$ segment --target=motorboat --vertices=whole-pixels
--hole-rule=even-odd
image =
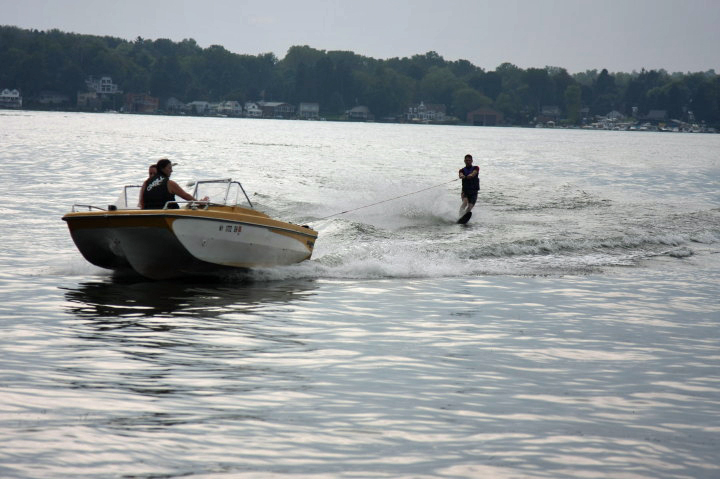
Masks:
[[[141,186],[134,185],[125,186],[115,203],[104,207],[77,203],[62,219],[66,221],[73,241],[86,260],[99,267],[116,271],[131,270],[149,279],[164,279],[202,275],[216,275],[235,271],[295,264],[310,259],[318,233],[307,226],[299,225],[274,219],[255,209],[240,182],[227,179],[194,181],[187,184],[187,191],[192,192],[194,198],[207,198],[203,201],[168,201],[162,209],[140,209],[136,204]]]

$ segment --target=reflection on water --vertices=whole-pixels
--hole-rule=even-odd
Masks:
[[[238,284],[136,283],[105,279],[64,287],[64,313],[47,326],[43,340],[14,331],[15,345],[2,351],[4,365],[31,360],[36,366],[23,377],[3,376],[5,390],[0,426],[13,436],[12,454],[0,453],[2,476],[41,477],[45,468],[56,477],[107,477],[109,470],[128,477],[334,477],[428,478],[521,477],[552,479],[566,477],[709,478],[718,476],[717,443],[720,432],[718,365],[717,306],[711,281],[705,287],[685,286],[686,278],[658,275],[605,278],[511,278],[250,283]]]
[[[278,303],[300,300],[314,288],[313,281],[299,281],[255,282],[245,278],[210,280],[206,278],[201,282],[185,281],[146,281],[134,276],[129,278],[116,277],[81,283],[76,287],[66,288],[65,296],[69,304],[67,308],[69,314],[83,318],[104,318],[186,316],[216,317],[229,312],[227,308],[231,307],[233,311],[250,311],[259,304]]]

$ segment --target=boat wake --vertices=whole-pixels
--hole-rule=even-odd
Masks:
[[[716,209],[682,213],[657,213],[664,210],[658,204],[648,215],[648,205],[635,206],[597,198],[569,187],[558,188],[568,194],[566,199],[561,195],[536,207],[522,209],[518,204],[479,202],[469,225],[455,225],[457,203],[452,195],[428,195],[374,209],[318,220],[306,215],[304,219],[320,232],[313,258],[309,261],[286,267],[254,270],[251,274],[255,280],[278,280],[300,278],[366,279],[460,277],[488,275],[588,275],[619,267],[640,267],[659,257],[679,261],[700,261],[700,257],[718,252],[720,241],[720,212]],[[309,211],[305,203],[297,211]],[[320,218],[325,211],[316,211]]]
[[[317,279],[329,278],[339,279],[431,278],[494,275],[518,275],[522,276],[553,275],[583,275],[596,273],[615,267],[636,267],[651,259],[662,257],[684,260],[699,254],[717,253],[720,231],[709,232],[699,235],[680,235],[563,239],[540,238],[503,242],[486,239],[481,227],[475,227],[473,236],[460,238],[442,237],[441,233],[419,237],[414,240],[407,235],[390,236],[387,231],[378,231],[368,227],[353,228],[344,235],[338,233],[325,235],[321,229],[315,257],[309,261],[286,267],[254,270],[251,275],[254,280]]]

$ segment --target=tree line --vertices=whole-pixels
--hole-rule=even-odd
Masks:
[[[411,104],[445,104],[448,113],[463,121],[468,112],[485,107],[502,112],[508,124],[523,125],[535,121],[544,106],[557,106],[568,123],[579,124],[584,116],[605,115],[613,110],[640,118],[652,110],[666,110],[668,119],[693,120],[720,127],[720,77],[713,70],[691,73],[669,73],[663,69],[624,73],[592,70],[574,74],[561,67],[523,69],[505,62],[489,72],[465,60],[449,61],[433,51],[404,58],[375,59],[347,51],[324,51],[305,46],[292,46],[281,61],[272,53],[256,55],[236,54],[216,44],[202,49],[192,38],[176,42],[166,39],[148,40],[139,37],[133,41],[107,36],[84,35],[53,30],[40,31],[0,25],[0,88],[17,88],[29,102],[43,91],[60,92],[72,99],[84,88],[86,77],[109,75],[124,92],[146,93],[164,100],[173,97],[181,101],[251,101],[318,102],[324,116],[338,115],[357,105],[365,105],[379,118],[401,116]]]

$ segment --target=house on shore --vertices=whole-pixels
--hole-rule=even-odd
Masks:
[[[646,116],[642,118],[645,121],[655,124],[667,121],[667,110],[650,110]]]
[[[541,107],[540,113],[537,118],[537,122],[550,126],[554,126],[560,121],[562,114],[560,107],[556,105],[546,105]]]
[[[85,80],[87,91],[93,91],[99,94],[109,95],[122,93],[118,85],[113,83],[111,76],[104,76],[97,78],[90,76]]]
[[[261,107],[255,102],[246,102],[244,106],[244,116],[250,118],[261,118],[263,111]]]
[[[40,92],[36,99],[37,103],[47,108],[53,108],[68,107],[70,104],[70,97],[67,95],[53,91],[44,90]]]
[[[352,121],[365,121],[372,120],[373,116],[370,111],[368,107],[360,105],[346,111],[345,114],[346,119]]]
[[[319,103],[301,102],[298,107],[297,114],[298,118],[302,119],[306,119],[315,120],[319,119]]]
[[[612,110],[606,115],[605,116],[606,119],[613,122],[621,121],[625,119],[625,115],[620,112],[616,110]]]
[[[503,120],[503,114],[495,110],[488,108],[481,108],[467,113],[467,117],[466,118],[467,124],[477,126],[496,126],[502,124]]]
[[[116,108],[116,102],[119,98],[115,95],[120,95],[123,93],[117,84],[114,84],[110,76],[103,76],[99,78],[90,76],[85,80],[86,90],[77,92],[77,105],[78,109],[85,110],[97,111],[103,108],[103,103],[107,107],[114,109]]]
[[[207,113],[209,109],[210,103],[206,101],[193,101],[186,104],[184,110],[186,112],[190,114],[197,115],[203,115]]]
[[[421,122],[442,122],[446,120],[446,106],[443,104],[427,104],[426,106],[422,100],[419,104],[410,106],[406,114],[406,118],[408,121]]]
[[[4,108],[17,109],[22,108],[22,97],[20,93],[17,89],[3,89],[0,93],[0,108]]]
[[[291,104],[283,102],[271,102],[261,101],[257,104],[262,110],[262,118],[269,118],[280,119],[287,118],[293,118],[295,111],[295,106]]]
[[[220,103],[218,107],[218,113],[222,115],[233,117],[238,117],[242,116],[243,112],[243,108],[239,101],[229,100]]]
[[[124,111],[128,113],[156,113],[159,108],[159,99],[146,94],[141,94],[129,93],[125,95]]]
[[[184,110],[185,104],[176,98],[171,96],[165,103],[165,110],[169,113],[177,114]]]

